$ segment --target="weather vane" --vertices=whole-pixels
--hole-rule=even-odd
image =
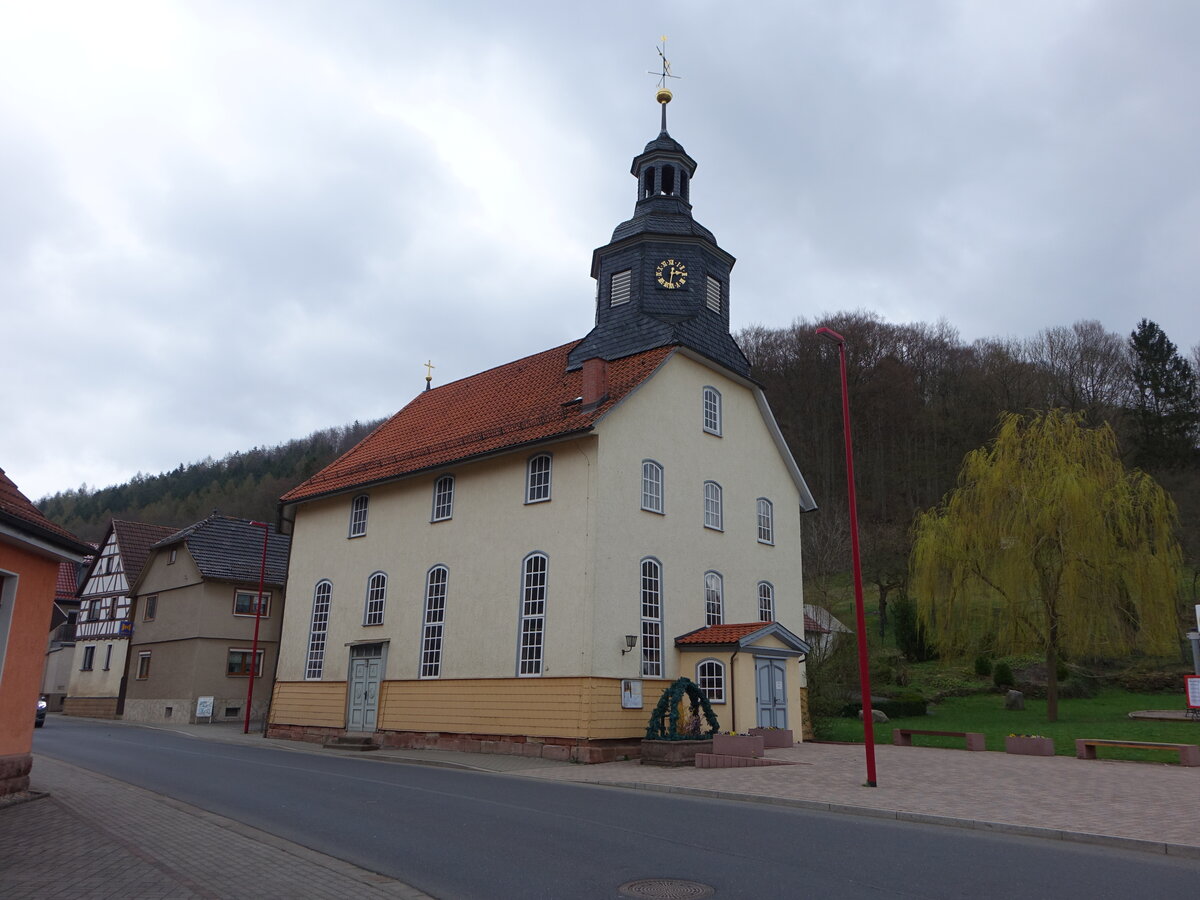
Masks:
[[[665,134],[667,130],[666,119],[666,104],[672,100],[672,92],[665,86],[668,78],[680,78],[671,73],[670,64],[665,52],[667,39],[667,35],[661,35],[662,44],[656,48],[661,61],[661,72],[650,71],[648,74],[659,76],[658,89],[656,97],[662,108],[662,118],[661,131]]]

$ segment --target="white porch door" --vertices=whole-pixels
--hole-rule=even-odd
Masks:
[[[758,727],[771,728],[787,728],[786,660],[775,658],[760,658],[755,659],[756,667],[757,718]]]
[[[369,649],[371,655],[360,655],[357,651],[369,648],[354,648],[355,652],[351,660],[349,711],[347,726],[348,731],[372,732],[376,730],[377,722],[379,688],[382,669],[382,655],[374,646]]]

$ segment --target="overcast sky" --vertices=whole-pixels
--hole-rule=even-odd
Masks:
[[[785,2],[354,2],[0,2],[0,465],[32,499],[85,483],[94,487],[396,411],[423,387],[427,358],[438,384],[583,336],[594,322],[590,255],[634,209],[630,160],[658,131],[655,45],[663,32],[675,74],[669,129],[700,165],[691,193],[695,215],[738,260],[731,286],[732,325],[788,326],[796,317],[863,308],[894,322],[947,320],[963,337],[1018,336],[1092,317],[1124,336],[1148,316],[1185,352],[1200,340],[1200,4],[1190,0],[983,2],[792,0]]]

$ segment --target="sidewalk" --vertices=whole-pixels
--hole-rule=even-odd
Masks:
[[[1113,846],[1200,859],[1200,841],[1194,804],[1200,793],[1200,769],[1149,763],[1010,755],[994,752],[877,746],[878,788],[866,788],[863,746],[807,743],[768,754],[797,765],[731,769],[665,769],[626,762],[584,766],[529,757],[428,750],[332,751],[313,744],[263,738],[228,725],[183,725],[166,729],[202,740],[270,746],[294,752],[354,756],[375,762],[446,766],[520,776],[749,801]],[[51,792],[51,797],[0,810],[0,895],[6,898],[143,897],[223,897],[246,894],[262,897],[423,897],[415,889],[183,803],[38,755],[33,769],[33,788]],[[242,837],[237,854],[230,854],[230,829]],[[67,851],[85,844],[95,852],[85,856]],[[150,727],[118,722],[121,727]]]

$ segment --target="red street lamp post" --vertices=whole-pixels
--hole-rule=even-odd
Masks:
[[[244,722],[244,734],[249,734],[254,683],[259,670],[257,657],[258,649],[259,630],[261,617],[269,534],[269,526],[265,523],[251,520],[250,525],[264,529],[259,586],[255,609],[255,618],[246,706],[246,712]]]
[[[855,598],[860,680],[861,684],[867,776],[866,786],[877,787],[874,745],[873,712],[871,704],[868,655],[861,566],[851,434],[845,344],[844,337],[826,327],[817,328],[816,334],[838,345],[839,351],[849,511]]]

